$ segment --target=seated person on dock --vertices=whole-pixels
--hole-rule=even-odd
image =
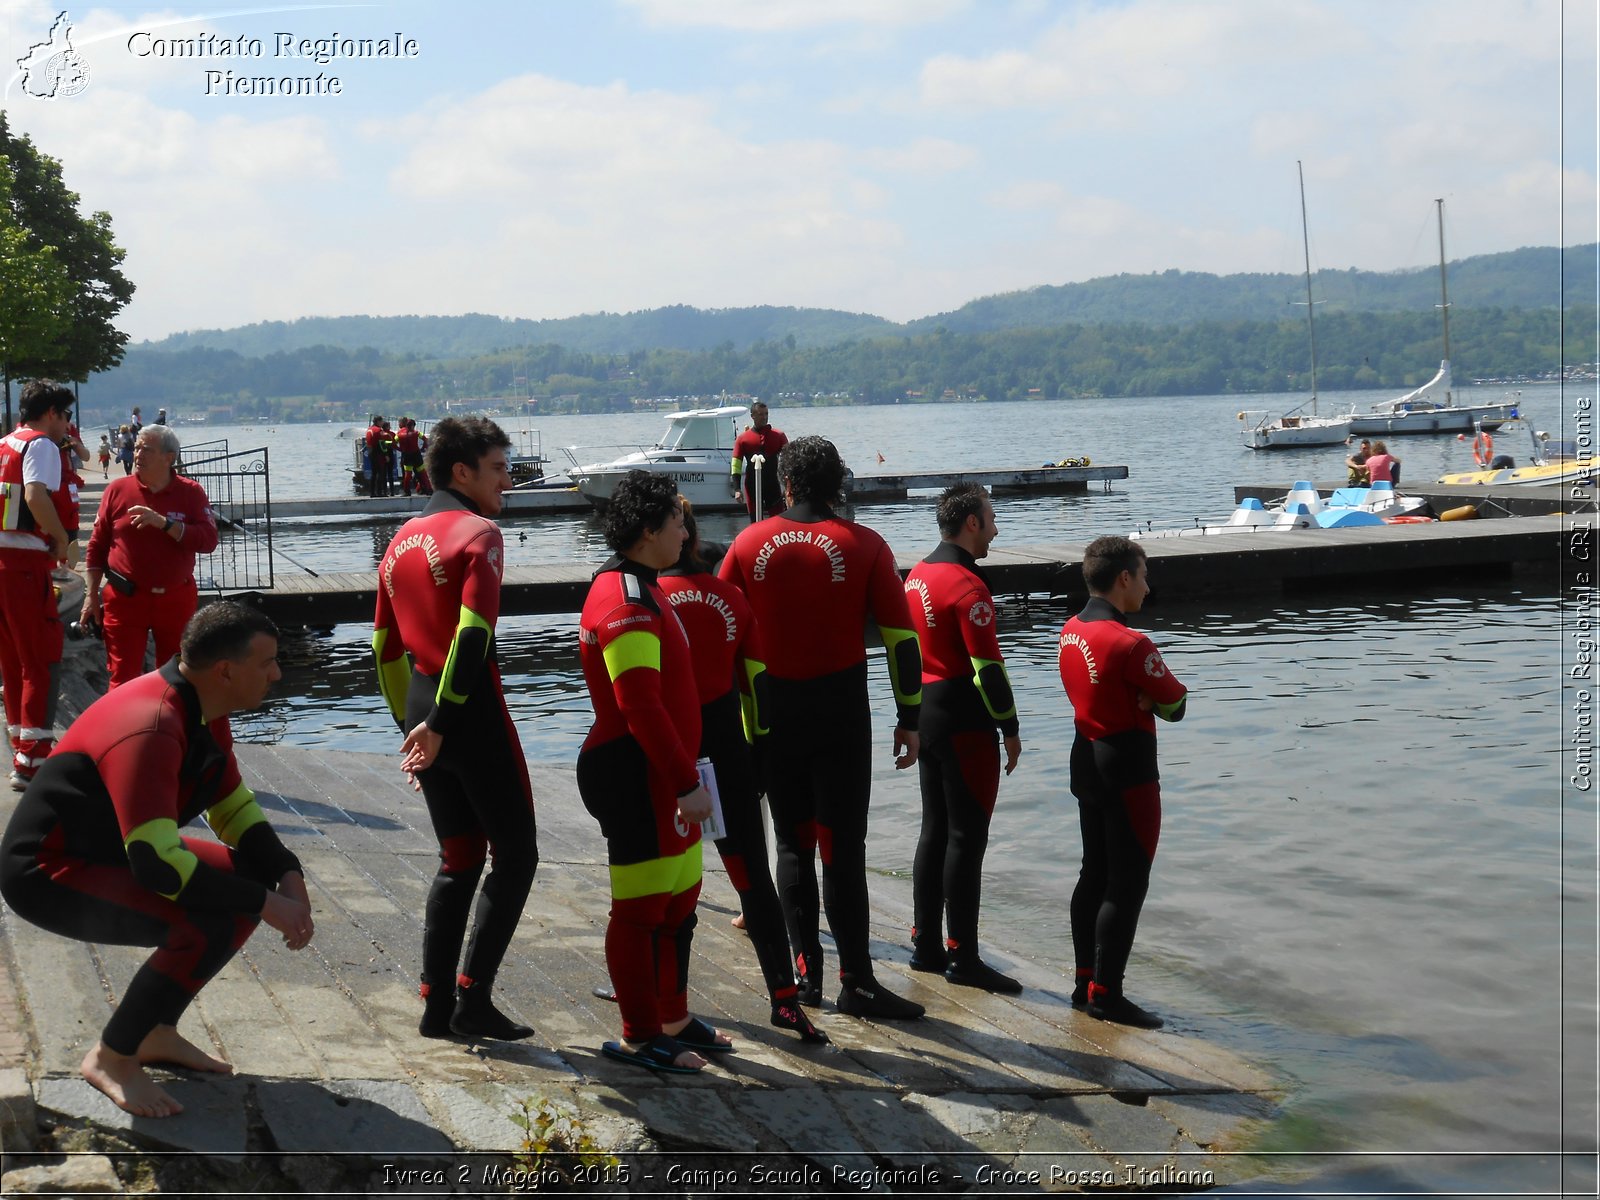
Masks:
[[[1389,454],[1386,443],[1380,440],[1373,443],[1371,456],[1365,461],[1370,481],[1375,482],[1386,481],[1398,487],[1401,463],[1399,459]]]
[[[1347,486],[1354,487],[1366,486],[1371,481],[1366,464],[1372,453],[1371,442],[1367,439],[1362,439],[1357,450],[1345,459],[1348,470]]]
[[[100,1039],[81,1062],[83,1077],[123,1109],[138,1116],[165,1118],[183,1107],[145,1072],[145,1064],[158,1063],[225,1074],[232,1068],[179,1035],[176,1025],[187,1006],[265,920],[293,951],[308,945],[315,930],[300,863],[279,840],[240,774],[232,749],[229,714],[258,707],[279,675],[276,628],[264,613],[224,600],[200,610],[184,630],[180,657],[97,700],[73,724],[26,788],[0,846],[0,893],[18,915],[46,930],[80,941],[157,948],[128,984]],[[179,828],[202,814],[219,841],[180,836]]]

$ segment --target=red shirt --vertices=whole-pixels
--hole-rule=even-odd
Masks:
[[[1161,706],[1175,705],[1186,697],[1186,688],[1168,672],[1158,650],[1147,636],[1124,625],[1122,614],[1104,598],[1092,597],[1082,612],[1065,623],[1059,639],[1059,668],[1063,684],[1074,711],[1075,728],[1085,738],[1096,740],[1134,729],[1155,735],[1154,715],[1138,706],[1141,691]]]
[[[85,553],[86,567],[102,570],[108,566],[135,581],[139,588],[167,588],[194,581],[196,555],[213,551],[218,543],[218,531],[206,493],[200,483],[176,474],[161,492],[150,491],[135,474],[114,479],[104,490]],[[133,506],[146,506],[184,525],[181,537],[174,541],[170,531],[135,527],[129,514]]]

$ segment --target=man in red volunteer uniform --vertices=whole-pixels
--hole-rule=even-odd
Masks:
[[[183,628],[197,608],[196,555],[211,553],[218,545],[218,532],[206,492],[198,482],[175,473],[180,444],[177,434],[166,425],[150,424],[141,430],[135,442],[135,473],[111,482],[104,491],[85,555],[86,590],[79,623],[99,622],[103,631],[111,689],[142,675],[146,644],[153,633],[157,665],[177,654]]]
[[[1171,675],[1150,638],[1126,626],[1125,617],[1139,612],[1149,591],[1146,554],[1138,542],[1118,535],[1098,538],[1086,548],[1081,568],[1091,597],[1082,611],[1066,623],[1059,638],[1059,670],[1074,712],[1075,738],[1070,757],[1070,788],[1078,802],[1084,861],[1070,907],[1077,976],[1071,1002],[1099,1019],[1144,1028],[1160,1028],[1162,1021],[1124,996],[1123,980],[1159,837],[1161,809],[1154,717],[1176,722],[1185,715],[1187,690]]]
[[[1022,748],[1012,689],[997,639],[992,594],[977,560],[985,557],[997,531],[992,504],[981,484],[954,484],[941,496],[937,511],[942,543],[911,571],[904,586],[923,659],[923,693],[918,764],[923,820],[913,869],[914,924],[912,969],[944,973],[952,983],[1005,993],[1020,992],[1021,984],[980,960],[977,933],[982,869],[1001,770],[1000,741],[1004,744],[1006,774],[1015,769]]]
[[[381,560],[372,646],[382,693],[404,737],[402,766],[412,773],[424,797],[440,848],[440,866],[426,900],[420,992],[425,1004],[418,1032],[427,1037],[522,1039],[534,1030],[500,1012],[490,995],[531,888],[538,862],[534,801],[521,744],[505,703],[494,650],[504,556],[502,536],[493,520],[510,485],[507,460],[510,439],[497,424],[484,418],[445,418],[435,426],[428,466],[441,485],[421,514],[401,527]],[[462,946],[478,883],[492,855],[463,959]]]
[[[382,468],[383,445],[385,438],[382,415],[374,414],[363,436],[366,452],[366,461],[368,469],[368,497],[373,498],[385,493],[380,491],[385,477]]]
[[[34,380],[21,390],[18,428],[0,440],[0,681],[3,685],[7,727],[13,753],[11,787],[22,791],[51,750],[63,632],[51,577],[52,569],[68,555],[68,525],[77,525],[63,473],[63,456],[59,444],[68,431],[74,397],[69,389],[51,380]]]
[[[822,860],[822,900],[839,954],[839,1011],[856,1016],[910,1020],[924,1016],[924,1006],[893,994],[876,980],[870,949],[865,847],[870,799],[872,723],[867,693],[866,621],[875,622],[885,644],[897,718],[892,742],[897,770],[917,762],[922,660],[891,549],[878,533],[834,514],[846,468],[832,442],[810,435],[787,445],[779,461],[787,510],[742,530],[723,560],[718,575],[745,591],[763,634],[772,704],[765,768],[778,849],[777,884],[797,961],[800,1003],[820,1005],[823,970],[815,857]]]
[[[734,499],[743,501],[752,521],[781,513],[786,506],[778,471],[778,457],[788,442],[785,433],[769,425],[769,407],[758,399],[751,404],[752,427],[739,434],[733,446],[731,468]],[[759,471],[761,482],[763,511],[759,514],[755,511],[757,470],[749,460],[758,455],[764,456],[764,462]]]

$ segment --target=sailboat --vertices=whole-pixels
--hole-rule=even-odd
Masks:
[[[1245,444],[1252,449],[1269,449],[1291,447],[1332,445],[1343,443],[1349,437],[1351,422],[1349,416],[1322,418],[1317,414],[1316,348],[1308,233],[1302,164],[1297,161],[1300,185],[1311,366],[1311,396],[1309,401],[1274,419],[1270,411],[1247,411],[1239,413]],[[1310,415],[1302,412],[1309,404]]]
[[[1351,413],[1352,433],[1393,435],[1409,433],[1469,432],[1477,428],[1494,431],[1506,421],[1518,418],[1519,410],[1515,401],[1456,406],[1452,389],[1450,354],[1447,282],[1442,197],[1435,200],[1438,218],[1439,260],[1444,355],[1437,374],[1424,385],[1405,395],[1373,406],[1368,413]]]

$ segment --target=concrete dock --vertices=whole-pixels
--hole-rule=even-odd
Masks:
[[[618,1036],[616,1009],[590,993],[606,977],[601,940],[609,896],[603,843],[565,767],[533,766],[542,865],[496,989],[501,1005],[538,1029],[529,1042],[469,1044],[417,1036],[421,906],[437,857],[425,810],[390,757],[242,745],[239,759],[276,828],[304,862],[319,928],[310,948],[292,954],[263,926],[184,1017],[184,1034],[235,1064],[237,1076],[162,1075],[186,1112],[168,1120],[133,1119],[79,1079],[77,1067],[144,951],[66,942],[0,911],[0,1115],[6,1153],[5,1195],[72,1169],[167,1192],[502,1194],[525,1136],[515,1117],[547,1114],[567,1140],[595,1151],[588,1167],[561,1155],[521,1159],[523,1170],[576,1173],[584,1191],[703,1195],[752,1188],[782,1194],[842,1191],[1199,1190],[1256,1176],[1262,1164],[1234,1155],[1273,1113],[1280,1080],[1196,1036],[1181,1013],[1167,1013],[1176,1032],[1140,1032],[1098,1022],[1070,1008],[1070,964],[1033,960],[1020,948],[986,939],[987,956],[1027,985],[1016,998],[963,989],[908,969],[909,880],[872,875],[872,947],[885,984],[928,1005],[927,1019],[903,1024],[841,1017],[829,1002],[811,1014],[835,1044],[814,1048],[768,1026],[766,997],[748,940],[728,924],[738,902],[714,853],[709,853],[691,983],[691,1009],[733,1035],[738,1047],[696,1077],[661,1077],[599,1056],[601,1041]],[[0,818],[9,817],[15,797],[1,793]],[[66,1166],[48,1155],[80,1151]]]
[[[1154,540],[1143,543],[1149,556],[1153,600],[1241,590],[1266,595],[1312,589],[1459,576],[1470,578],[1555,570],[1571,537],[1566,517],[1548,516],[1514,519]],[[240,594],[284,625],[320,627],[371,619],[375,603],[377,572],[276,575],[273,589]],[[1083,596],[1081,542],[993,547],[983,565],[996,594]],[[507,615],[579,612],[595,564],[571,563],[539,567],[509,566],[504,573],[501,611]],[[896,564],[903,575],[915,565],[916,557],[899,556]]]

